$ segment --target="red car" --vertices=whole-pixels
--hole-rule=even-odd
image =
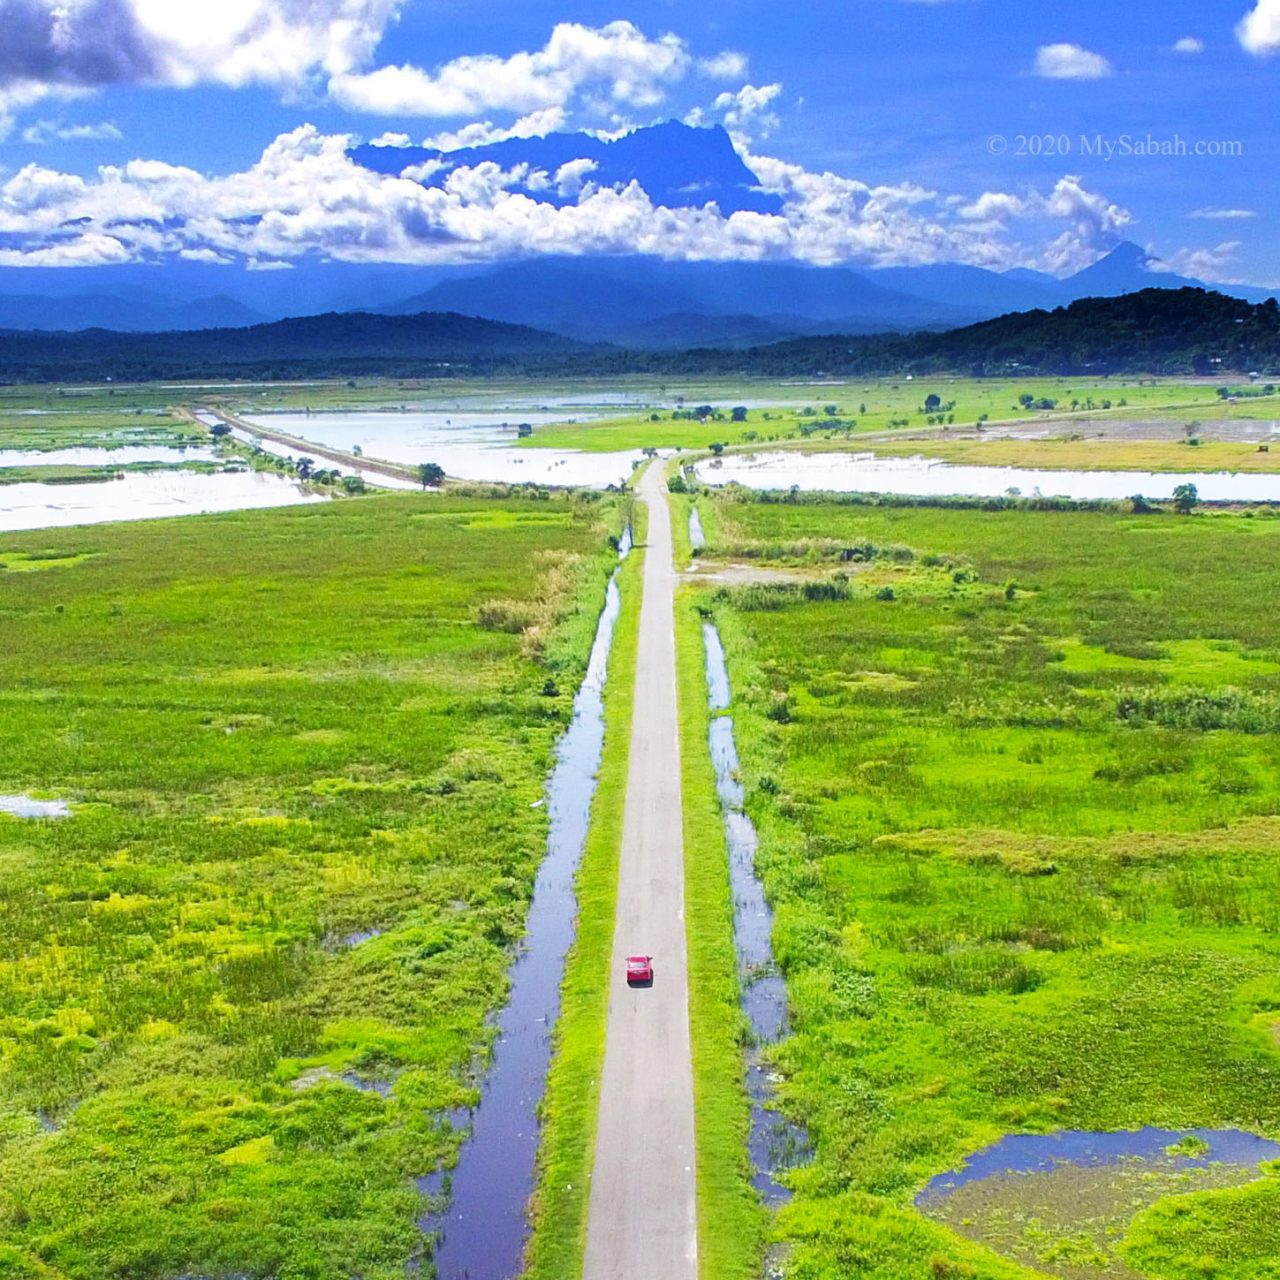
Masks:
[[[653,972],[651,957],[643,955],[627,956],[626,963],[626,980],[629,985],[650,985],[653,981]]]

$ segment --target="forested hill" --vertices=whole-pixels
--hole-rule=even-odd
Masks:
[[[1257,305],[1197,287],[1174,290],[1150,289],[1120,297],[1083,299],[1053,311],[1037,310],[1015,313],[948,332],[859,338],[807,338],[754,349],[745,356],[763,372],[817,372],[875,374],[951,371],[980,376],[1016,373],[1063,374],[1195,374],[1206,376],[1219,372],[1280,372],[1280,309],[1273,298]]]
[[[267,378],[368,375],[416,372],[447,373],[452,365],[519,368],[549,359],[591,358],[593,346],[531,328],[448,313],[394,316],[352,312],[305,317],[246,327],[151,333],[121,332],[97,329],[74,332],[34,332],[0,331],[0,378],[9,383],[89,379],[142,380],[179,377],[244,376]]]
[[[586,344],[526,327],[448,313],[390,316],[355,313],[333,314],[242,328],[143,335],[94,330],[77,333],[0,332],[0,379],[6,382],[240,376],[259,378],[446,375],[450,373],[596,374],[887,375],[946,372],[983,376],[1018,374],[1280,374],[1280,309],[1273,298],[1257,305],[1200,288],[1173,290],[1151,289],[1121,297],[1085,299],[1053,311],[1031,310],[942,333],[810,337],[740,350],[629,351],[603,344]]]

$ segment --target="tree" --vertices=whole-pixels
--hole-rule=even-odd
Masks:
[[[929,395],[925,398],[923,411],[927,414],[935,413],[940,409],[942,404],[940,396],[935,393]]]
[[[1192,483],[1184,483],[1175,487],[1173,491],[1173,499],[1176,510],[1181,514],[1190,515],[1199,501],[1198,488]]]
[[[718,457],[723,454],[726,446],[721,442],[712,442],[709,447],[714,455]]]
[[[231,434],[231,428],[226,423],[218,422],[210,426],[210,434],[215,440],[225,438]]]
[[[423,489],[439,487],[445,479],[445,471],[441,465],[434,463],[421,463],[418,468],[418,474]]]
[[[748,413],[747,407],[743,406],[735,406],[731,412],[731,421],[735,423],[741,423],[747,421]]]
[[[300,479],[304,480],[308,480],[311,476],[315,466],[315,460],[309,457],[304,456],[298,458],[296,462],[296,470]]]
[[[366,485],[362,476],[358,475],[347,475],[342,478],[342,484],[345,491],[349,494],[353,495],[365,493]]]

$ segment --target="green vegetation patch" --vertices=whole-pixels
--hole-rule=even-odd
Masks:
[[[774,950],[787,980],[794,1034],[776,1050],[782,1106],[810,1132],[815,1160],[789,1176],[796,1196],[776,1217],[773,1237],[790,1245],[789,1275],[802,1279],[1026,1276],[1024,1265],[921,1215],[913,1199],[926,1182],[1009,1132],[1224,1127],[1280,1135],[1278,932],[1280,928],[1280,747],[1270,725],[1279,685],[1280,615],[1259,603],[1272,598],[1280,527],[1242,515],[1147,519],[1097,512],[981,512],[753,502],[718,499],[722,544],[789,545],[809,538],[910,547],[914,555],[815,598],[794,591],[763,609],[736,591],[709,595],[728,653],[747,807],[762,837],[758,862],[775,912]],[[1236,1191],[1161,1186],[1126,1238],[1114,1220],[1100,1261],[1087,1203],[1062,1197],[1063,1215],[1020,1257],[1044,1268],[1049,1252],[1076,1277],[1121,1275],[1118,1253],[1144,1275],[1193,1276],[1197,1256],[1215,1260],[1203,1275],[1267,1276],[1272,1181]],[[1010,1231],[1026,1240],[1032,1215],[1026,1207],[1011,1215]],[[939,573],[943,556],[966,569]]]
[[[0,574],[0,790],[58,794],[78,802],[63,822],[5,822],[0,838],[0,1267],[8,1274],[91,1280],[191,1275],[390,1280],[422,1249],[415,1177],[452,1164],[460,1141],[444,1113],[472,1103],[546,836],[544,780],[585,662],[612,559],[613,504],[557,499],[536,504],[565,518],[485,526],[485,500],[432,497],[462,518],[426,526],[411,518],[424,500],[412,495],[323,507],[62,531],[57,560],[76,564],[74,574]],[[492,598],[532,604],[527,630],[486,628],[476,614]],[[48,534],[11,535],[5,555],[42,556]]]
[[[1175,1160],[1126,1159],[1112,1164],[1082,1166],[1064,1162],[1045,1172],[1001,1175],[964,1184],[928,1211],[959,1234],[1063,1280],[1091,1280],[1098,1276],[1127,1280],[1140,1280],[1144,1275],[1255,1276],[1266,1274],[1255,1270],[1228,1272],[1210,1263],[1205,1254],[1181,1260],[1184,1271],[1168,1269],[1168,1242],[1160,1265],[1135,1270],[1130,1264],[1159,1238],[1161,1224],[1197,1215],[1198,1206],[1215,1204],[1213,1192],[1258,1180],[1258,1170],[1228,1162],[1188,1167]],[[1160,1209],[1144,1219],[1134,1238],[1126,1234],[1135,1218],[1158,1205]],[[1256,1202],[1257,1190],[1250,1190],[1248,1203]]]
[[[65,554],[60,551],[43,550],[33,551],[13,551],[0,549],[0,572],[21,573],[41,572],[48,570],[73,567],[85,563],[92,558],[94,553],[84,552],[73,554]]]

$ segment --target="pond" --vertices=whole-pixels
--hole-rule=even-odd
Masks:
[[[698,463],[695,471],[699,480],[709,485],[740,484],[753,489],[790,489],[918,496],[960,496],[1001,497],[1013,491],[1022,496],[1066,497],[1074,500],[1123,499],[1139,494],[1151,499],[1170,499],[1176,486],[1194,483],[1203,502],[1280,502],[1280,473],[1158,473],[1135,471],[1060,471],[1007,467],[955,466],[925,457],[893,458],[842,452],[808,453],[776,451],[768,453],[731,455]]]
[[[330,500],[322,495],[307,492],[292,478],[261,472],[222,472],[206,474],[179,470],[143,473],[128,473],[114,479],[67,485],[24,483],[0,487],[0,532],[40,529],[307,504]]]
[[[1123,1242],[1127,1229],[1142,1212],[1167,1196],[1241,1186],[1262,1176],[1261,1163],[1280,1159],[1280,1143],[1240,1130],[1146,1128],[1114,1132],[1077,1131],[1011,1135],[970,1157],[962,1167],[934,1177],[916,1197],[917,1208],[962,1235],[1064,1280],[1137,1280],[1138,1274],[1124,1262]]]

